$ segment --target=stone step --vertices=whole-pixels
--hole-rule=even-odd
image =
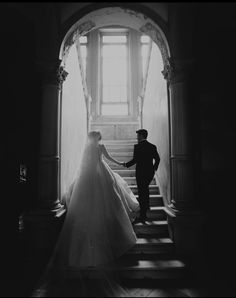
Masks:
[[[134,148],[134,145],[138,143],[136,142],[116,142],[112,141],[114,142],[103,142],[104,146],[106,146],[106,148]]]
[[[126,253],[126,255],[141,254],[169,254],[174,253],[174,245],[173,241],[169,238],[138,238],[136,245]]]
[[[106,146],[107,151],[111,154],[116,153],[122,152],[122,153],[126,152],[129,153],[133,153],[134,147],[133,145],[122,146],[121,144],[121,146],[113,145],[108,145],[110,146]]]
[[[155,193],[155,195],[160,194],[160,191],[158,186],[156,185],[149,185],[149,191],[150,195],[154,195]],[[135,195],[139,194],[138,193],[138,190],[137,185],[129,185],[130,188]]]
[[[181,278],[185,275],[186,266],[184,262],[180,260],[176,259],[162,260],[139,260],[138,255],[137,258],[129,261],[128,263],[124,263],[120,262],[115,268],[115,265],[113,270],[119,273],[120,278],[131,279],[143,279],[147,278],[152,279],[166,279]]]
[[[120,276],[125,279],[125,278],[130,279],[169,279],[182,278],[186,276],[187,270],[187,263],[182,259],[176,256],[168,254],[133,254],[132,256],[127,254],[122,256],[117,260],[116,264],[117,264],[116,268],[117,272],[121,272],[122,274]],[[126,268],[126,272],[122,272],[122,268]]]
[[[134,145],[137,143],[119,143],[121,144],[117,143],[108,143],[104,144],[104,145],[108,151],[112,150],[116,151],[123,150],[133,151],[134,147]]]
[[[104,140],[101,142],[105,145],[119,145],[123,144],[128,145],[133,144],[131,145],[137,144],[137,140],[135,139],[129,139],[125,140]]]
[[[152,193],[149,197],[150,201],[150,207],[159,206],[164,206],[163,199],[162,195],[158,194],[153,194],[152,196]],[[137,199],[137,196],[136,197]]]
[[[127,153],[125,156],[119,156],[121,155],[116,156],[112,154],[111,156],[116,160],[120,162],[128,162],[132,159],[133,155],[131,154],[129,157]],[[110,165],[112,165],[115,163],[109,160],[104,157],[105,161]]]
[[[126,169],[122,170],[124,169],[118,169],[114,171],[122,177],[135,177],[135,170]]]
[[[163,206],[157,206],[153,207],[150,207],[150,210],[147,211],[147,218],[151,220],[166,220],[167,218],[167,214],[165,210],[165,207]]]
[[[115,263],[103,269],[107,274],[114,272],[122,279],[146,279],[146,278],[155,280],[164,279],[178,279],[183,277],[186,273],[186,266],[185,262],[177,258],[162,259],[156,258],[148,258],[140,259],[140,255],[135,255],[131,258],[122,258],[118,259]],[[96,268],[90,268],[85,270],[87,278],[94,279],[101,277]],[[72,279],[79,277],[82,269],[78,271],[74,270],[73,272],[72,270],[67,273],[67,277]]]
[[[158,234],[159,235],[164,235],[168,236],[168,224],[166,220],[162,221],[150,221],[150,220],[145,223],[146,224],[140,223],[134,224],[133,227],[136,234],[140,239],[141,237],[142,239],[142,235],[153,235],[153,238],[156,238]],[[145,237],[143,237],[143,238],[147,238]]]
[[[150,202],[150,207],[161,206],[165,207],[164,206],[163,199],[162,195],[158,194],[156,195],[151,195],[149,196]],[[138,201],[138,195],[136,194],[135,196]]]
[[[109,154],[115,159],[123,157],[123,158],[132,159],[133,155],[133,152],[122,151],[118,152],[113,152],[109,151]]]
[[[118,165],[114,163],[109,162],[106,160],[105,160],[108,164],[111,169],[114,170],[121,170],[125,169],[124,170],[126,169],[128,169],[124,167],[120,165]],[[132,166],[128,168],[130,171],[131,170],[135,170],[135,165]],[[126,162],[125,161],[124,159],[122,160],[120,161],[122,161]]]
[[[136,178],[134,177],[123,177],[123,178],[128,184],[129,185],[137,185]],[[151,185],[156,185],[156,183],[155,179],[153,179],[150,184]]]

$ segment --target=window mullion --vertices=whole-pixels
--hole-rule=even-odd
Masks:
[[[105,106],[110,107],[114,106],[122,111],[122,106],[126,105],[129,111],[129,68],[129,64],[128,41],[124,42],[117,42],[116,40],[113,42],[103,42],[103,36],[126,36],[127,38],[127,33],[123,34],[123,32],[112,34],[112,32],[107,33],[101,32],[100,37],[100,47],[101,51],[100,60],[100,84],[101,88],[100,95],[101,100],[100,101],[100,110],[103,115],[102,110]],[[121,46],[125,46],[125,58],[121,56],[120,61],[122,61],[117,69],[113,69],[114,72],[109,72],[109,56],[105,56],[105,54],[109,54],[108,47],[105,52],[104,46],[111,46],[111,51],[113,45],[115,51],[115,47]],[[116,74],[115,71],[122,71],[122,63],[126,68],[126,82],[122,82],[122,77],[117,76],[117,82],[109,80],[108,82],[104,79],[109,79],[109,75]],[[106,115],[109,113],[106,110]],[[112,68],[112,63],[110,63],[110,64]],[[124,111],[120,113],[124,114]],[[115,66],[116,68],[116,63],[114,63]],[[106,62],[106,57],[108,58]],[[120,62],[116,61],[118,64]],[[106,90],[106,94],[104,93]]]

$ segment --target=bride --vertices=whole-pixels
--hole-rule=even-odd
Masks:
[[[101,133],[97,131],[90,131],[88,135],[86,144],[84,148],[77,176],[71,185],[66,195],[67,214],[54,251],[49,267],[62,276],[66,276],[71,272],[88,268],[102,268],[110,264],[134,246],[137,240],[132,224],[133,219],[135,218],[139,209],[139,204],[125,180],[111,169],[104,159],[105,158],[119,165],[124,164],[112,158],[107,151],[105,146],[100,143],[101,137]]]

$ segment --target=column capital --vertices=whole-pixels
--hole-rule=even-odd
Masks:
[[[164,65],[164,69],[162,72],[163,75],[169,85],[173,84],[187,80],[193,71],[194,66],[195,64],[195,60],[193,59],[178,59],[170,57],[167,59],[167,63]]]
[[[63,62],[59,59],[55,60],[49,60],[37,61],[36,64],[38,70],[41,76],[42,82],[43,85],[48,84],[57,85],[60,89],[62,85],[62,84],[65,80],[68,74],[69,73],[65,71],[64,66],[61,65],[61,62]]]

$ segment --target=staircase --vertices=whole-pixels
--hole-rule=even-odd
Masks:
[[[121,277],[127,279],[174,279],[183,277],[186,272],[186,265],[183,260],[181,260],[174,255],[174,244],[169,236],[167,220],[167,216],[160,191],[154,178],[150,185],[150,209],[147,214],[149,221],[145,224],[139,223],[134,225],[134,229],[136,233],[138,240],[135,246],[117,261],[112,270],[118,271]],[[112,157],[119,161],[128,161],[132,159],[133,155],[133,148],[136,140],[121,141],[115,140],[108,141],[108,140],[103,142]],[[126,180],[134,194],[138,196],[135,174],[135,166],[126,169],[115,164],[109,161],[107,161],[112,169]]]
[[[136,245],[116,261],[113,265],[109,265],[109,270],[118,274],[120,278],[130,282],[137,280],[141,281],[156,280],[178,280],[186,276],[187,270],[186,263],[175,255],[174,250],[174,242],[170,239],[168,229],[167,216],[160,191],[154,178],[150,185],[150,209],[147,213],[148,220],[146,224],[140,223],[133,225],[136,234],[138,239]],[[128,161],[132,159],[133,155],[133,147],[137,140],[110,140],[102,141],[112,157],[119,161]],[[133,166],[128,169],[106,160],[110,167],[117,173],[125,179],[135,195],[138,197],[138,193],[135,175],[135,166]],[[90,268],[85,272],[89,278],[97,278],[96,268]],[[71,278],[76,277],[76,272],[71,272]]]

